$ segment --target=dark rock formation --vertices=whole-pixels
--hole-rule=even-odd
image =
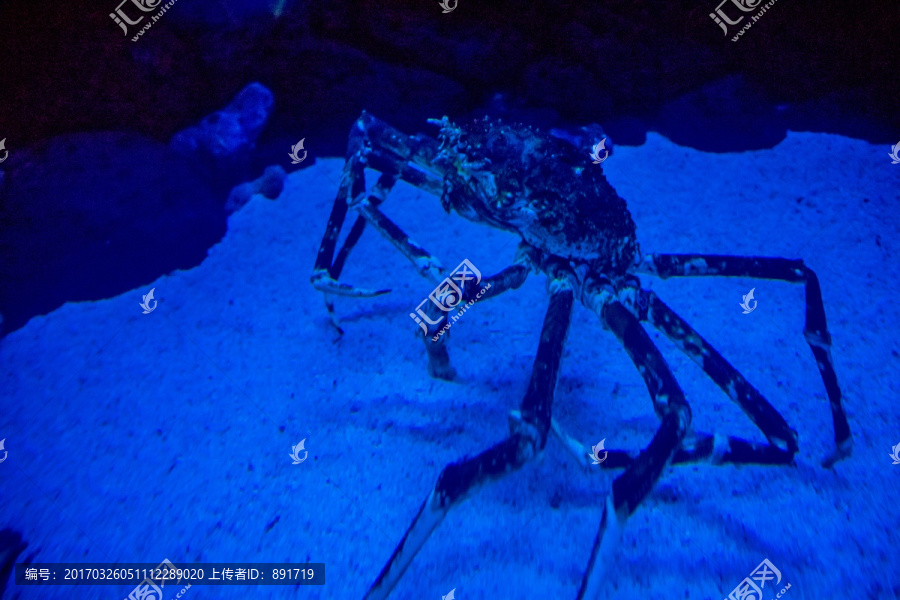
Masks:
[[[27,543],[24,542],[21,534],[11,529],[7,528],[0,531],[0,599],[4,598],[7,583],[14,569],[15,562],[22,551],[27,547]]]
[[[239,92],[227,106],[203,118],[199,124],[188,128],[175,134],[169,144],[170,148],[190,160],[204,163],[216,171],[225,171],[246,160],[269,117],[274,101],[272,93],[259,83],[252,83]]]
[[[119,129],[139,132],[161,141],[223,105],[249,81],[261,81],[279,101],[263,143],[284,135],[290,145],[304,136],[320,155],[341,154],[348,126],[364,107],[405,131],[421,130],[425,118],[446,114],[458,119],[484,106],[496,93],[506,93],[523,109],[550,109],[568,124],[600,123],[621,144],[618,122],[627,138],[640,140],[647,127],[673,130],[676,104],[686,95],[735,76],[758,100],[759,118],[779,105],[786,126],[849,134],[886,144],[900,126],[895,100],[900,94],[900,54],[891,51],[900,23],[900,13],[890,3],[814,4],[778,2],[736,44],[709,18],[717,0],[681,0],[652,4],[621,0],[600,3],[540,0],[532,2],[461,2],[452,13],[442,14],[437,2],[407,3],[388,0],[234,1],[195,7],[178,3],[135,43],[109,18],[110,7],[29,0],[9,0],[0,7],[0,20],[23,25],[9,28],[0,40],[0,68],[4,92],[0,115],[9,148],[70,131]],[[728,99],[707,110],[728,113]]]
[[[220,239],[226,230],[222,199],[216,199],[206,182],[186,165],[184,159],[160,143],[137,135],[122,133],[87,133],[59,136],[30,150],[19,150],[5,162],[6,176],[0,195],[0,249],[0,312],[5,333],[20,327],[32,316],[49,312],[67,301],[93,300],[113,296],[149,282],[174,269],[194,267],[202,261],[208,248]]]
[[[262,176],[251,182],[246,182],[235,187],[231,192],[225,205],[225,212],[230,215],[245,205],[255,193],[271,200],[276,199],[283,191],[286,174],[282,167],[275,165],[266,168]]]
[[[364,108],[408,134],[426,130],[425,119],[447,115],[457,120],[486,113],[569,132],[595,122],[618,144],[641,144],[648,130],[658,130],[676,142],[709,151],[736,151],[774,146],[789,129],[833,132],[886,144],[896,142],[900,113],[895,108],[900,92],[900,53],[892,51],[900,14],[890,2],[828,5],[778,2],[735,43],[709,17],[718,0],[572,2],[568,0],[460,2],[454,11],[443,15],[437,2],[408,3],[389,0],[240,0],[208,4],[177,3],[134,43],[109,16],[116,4],[11,0],[0,3],[0,22],[13,24],[0,37],[0,136],[10,153],[0,172],[0,308],[7,331],[67,300],[99,299],[148,282],[171,269],[194,266],[225,229],[225,202],[233,185],[256,179],[268,164],[305,169],[315,156],[343,155],[349,126]],[[225,105],[250,81],[260,81],[278,99],[272,111],[271,96],[254,85],[227,108],[174,140],[174,147],[192,157],[187,162],[164,145],[172,135]],[[288,166],[286,152],[302,138],[311,156],[303,165]],[[256,184],[247,184],[232,197],[229,208],[240,206]],[[270,195],[279,178],[270,175],[263,182]],[[81,132],[111,130],[129,134],[86,134]]]
[[[0,315],[0,334],[21,327],[30,317],[48,312],[68,301],[91,300],[108,297],[147,283],[172,270],[196,267],[225,232],[225,199],[233,186],[254,173],[249,156],[274,104],[272,94],[260,84],[247,85],[230,104],[175,135],[168,146],[144,137],[126,133],[71,134],[57,137],[31,150],[19,149],[4,164],[0,186],[0,254]],[[251,184],[244,184],[229,205],[229,213],[243,206],[255,192],[274,199],[283,188],[284,170],[276,166]]]

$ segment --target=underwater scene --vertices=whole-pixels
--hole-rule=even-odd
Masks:
[[[900,317],[900,62],[897,3],[801,3],[782,0],[571,1],[371,0],[5,0],[0,12],[0,600],[649,600],[886,600],[900,598]]]

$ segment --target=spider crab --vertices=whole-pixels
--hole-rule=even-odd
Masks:
[[[555,387],[575,300],[582,302],[617,337],[644,380],[661,425],[647,447],[639,452],[609,449],[602,468],[625,469],[613,482],[577,598],[594,598],[623,526],[669,465],[693,462],[791,464],[798,449],[798,437],[778,411],[714,348],[654,293],[641,287],[637,274],[662,277],[750,277],[805,284],[806,296],[805,338],[813,353],[830,402],[837,448],[821,463],[827,468],[851,453],[852,439],[830,353],[831,345],[818,278],[802,261],[771,257],[689,254],[641,254],[635,238],[635,225],[625,203],[607,181],[600,166],[590,165],[588,153],[531,128],[485,119],[461,127],[445,118],[428,122],[440,127],[439,141],[423,135],[407,136],[364,111],[352,128],[340,186],[318,254],[311,281],[325,296],[327,309],[337,327],[331,296],[372,297],[390,290],[365,290],[338,281],[343,265],[368,223],[412,262],[421,275],[438,284],[447,273],[438,260],[413,241],[378,208],[399,178],[439,197],[446,212],[455,211],[467,219],[517,233],[522,238],[513,265],[487,278],[481,290],[463,283],[460,300],[471,301],[477,292],[490,299],[521,286],[531,271],[547,275],[549,302],[529,384],[519,410],[510,414],[510,436],[477,455],[446,465],[401,541],[365,596],[370,600],[387,598],[421,547],[450,509],[481,485],[520,468],[543,452],[551,432],[586,463],[586,448],[564,433],[551,415]],[[769,443],[758,443],[736,437],[692,431],[692,412],[679,385],[642,323],[656,327],[686,353],[760,429]],[[424,337],[430,375],[449,380],[454,376],[446,345],[448,336],[434,336],[441,319],[428,319]],[[334,251],[349,208],[359,214],[339,251]],[[365,188],[364,168],[372,168],[381,175],[370,191]],[[431,317],[440,314],[429,306]]]

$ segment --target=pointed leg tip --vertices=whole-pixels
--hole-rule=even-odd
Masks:
[[[556,420],[551,418],[551,433],[553,433],[568,452],[571,458],[573,458],[577,465],[586,472],[590,472],[592,464],[590,448],[586,446],[565,432]]]
[[[853,447],[852,438],[850,438],[836,447],[835,450],[825,457],[821,463],[822,467],[830,469],[838,462],[851,456]]]
[[[340,322],[334,310],[333,304],[331,305],[327,305],[330,323],[334,328],[337,332],[339,337],[343,336],[344,332],[343,328],[340,326]]]
[[[428,358],[428,373],[432,378],[441,379],[447,381],[453,381],[457,378],[457,373],[450,360],[449,354],[445,344],[444,346],[445,339],[436,344],[427,339],[425,341]]]
[[[439,379],[450,382],[455,381],[457,377],[457,372],[455,368],[449,364],[445,365],[435,364],[430,362],[428,369],[429,375],[433,378]]]
[[[604,577],[610,566],[614,562],[616,550],[620,543],[627,516],[624,504],[617,513],[612,492],[607,496],[600,526],[593,551],[579,591],[578,600],[593,600],[603,597],[601,594]]]

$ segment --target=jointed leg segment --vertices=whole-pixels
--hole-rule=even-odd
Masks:
[[[464,459],[446,466],[441,473],[434,488],[401,541],[366,596],[367,600],[385,599],[394,587],[430,534],[440,523],[449,510],[481,485],[519,469],[541,452],[546,444],[550,425],[552,403],[563,349],[570,322],[574,298],[574,293],[566,280],[554,280],[551,284],[552,292],[528,389],[521,406],[522,419],[516,423],[508,438],[476,456]]]
[[[806,295],[805,337],[815,357],[831,405],[837,450],[822,463],[827,467],[851,453],[852,441],[830,352],[831,345],[818,278],[802,261],[777,258],[708,255],[649,255],[632,271],[614,282],[605,274],[580,271],[573,259],[561,259],[522,242],[515,265],[464,288],[462,302],[471,302],[482,288],[489,287],[479,298],[491,298],[521,286],[533,268],[549,275],[550,299],[527,392],[510,420],[510,436],[474,457],[466,457],[443,468],[433,489],[366,596],[367,600],[386,599],[445,514],[480,486],[519,469],[543,451],[551,430],[577,455],[579,444],[564,433],[551,417],[554,393],[577,290],[581,301],[614,333],[643,377],[661,426],[641,453],[610,450],[601,467],[626,469],[612,483],[589,562],[577,598],[595,598],[624,524],[651,491],[668,465],[691,462],[789,464],[798,450],[797,435],[775,408],[714,348],[652,292],[642,290],[634,274],[644,272],[664,278],[698,276],[741,276],[805,283]],[[311,283],[324,294],[329,314],[340,331],[333,309],[332,296],[371,297],[391,291],[362,289],[338,282],[345,263],[368,223],[406,256],[423,276],[436,284],[446,275],[440,262],[412,239],[379,209],[399,179],[437,196],[443,195],[443,175],[433,166],[439,143],[422,136],[407,136],[363,112],[351,132],[341,183],[316,260]],[[767,445],[734,437],[694,432],[691,426],[691,409],[664,358],[640,322],[651,323],[688,355],[749,417],[767,437]],[[446,344],[449,335],[438,336],[440,309],[431,303],[421,312],[430,375],[447,380],[454,378]],[[340,232],[350,208],[359,214],[341,248],[335,253]],[[365,190],[365,168],[380,171],[380,177],[370,193]]]
[[[661,425],[649,444],[613,483],[611,495],[607,500],[601,523],[577,599],[597,597],[603,575],[615,549],[624,524],[654,486],[665,468],[672,460],[691,426],[691,412],[682,391],[661,354],[634,315],[618,301],[614,300],[602,306],[600,315],[606,325],[617,337],[643,377]]]
[[[731,462],[750,462],[766,464],[789,464],[798,450],[797,436],[777,410],[713,347],[688,324],[652,292],[643,292],[647,297],[648,320],[684,351],[745,413],[765,435],[771,446],[758,445],[735,438],[727,439],[727,447],[722,449],[723,455],[717,460]]]
[[[828,330],[819,282],[815,273],[800,260],[765,257],[748,257],[721,255],[690,255],[661,254],[646,256],[639,270],[661,277],[719,276],[760,278],[805,284],[806,298],[806,316],[804,336],[813,353],[828,396],[834,425],[836,450],[822,461],[824,467],[830,467],[838,461],[850,455],[852,448],[852,439],[848,422],[842,403],[842,395],[837,379],[831,355],[831,337]]]
[[[368,290],[337,282],[347,258],[359,239],[367,222],[371,224],[415,264],[420,273],[435,282],[443,269],[437,260],[412,240],[377,208],[386,198],[398,179],[404,179],[423,189],[440,192],[441,178],[430,171],[428,166],[437,150],[437,143],[424,137],[406,136],[364,112],[352,129],[340,185],[318,253],[311,280],[314,288],[324,293],[329,316],[337,329],[342,332],[334,313],[332,296],[371,297],[386,293],[391,290]],[[356,210],[359,215],[339,252],[335,257],[336,245],[349,208]],[[382,172],[379,180],[367,196],[365,188],[365,167],[372,167]]]
[[[507,291],[519,288],[525,281],[531,268],[523,264],[515,264],[494,275],[483,278],[479,287],[473,286],[467,286],[463,291],[462,302],[468,302],[476,299],[479,289],[487,288],[480,298],[482,300],[494,298]],[[455,371],[451,366],[446,344],[448,336],[439,336],[437,340],[433,340],[433,336],[445,324],[442,320],[438,325],[429,327],[425,339],[425,346],[428,359],[428,371],[430,376],[449,381],[455,378]],[[437,321],[441,313],[433,303],[428,303],[426,310],[427,316],[433,321]]]

